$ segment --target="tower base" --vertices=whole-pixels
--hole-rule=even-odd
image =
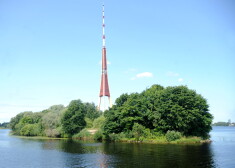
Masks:
[[[98,110],[102,111],[103,112],[107,110],[112,107],[112,105],[111,98],[106,96],[103,96],[99,98],[99,103]]]

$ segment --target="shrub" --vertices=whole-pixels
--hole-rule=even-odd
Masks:
[[[166,140],[169,142],[174,141],[181,138],[182,136],[180,132],[174,131],[170,131],[168,130],[165,136],[166,136]]]
[[[103,134],[101,130],[98,130],[94,135],[94,140],[98,141],[102,141],[103,137]]]
[[[50,129],[45,129],[45,131],[44,131],[46,136],[49,137],[60,137],[61,134],[60,133],[58,129],[52,129],[48,128]]]
[[[84,139],[90,139],[91,137],[90,131],[89,133],[87,129],[84,129],[82,130],[78,133],[73,136],[73,138]]]
[[[128,132],[124,132],[125,137],[128,138],[133,138],[134,136],[132,131],[126,131]]]
[[[92,128],[93,126],[92,120],[89,118],[85,117],[86,127],[87,128]]]
[[[24,125],[20,131],[20,135],[27,136],[35,136],[40,135],[40,130],[41,130],[39,125],[37,124],[27,124],[25,125]]]
[[[134,123],[132,130],[134,137],[138,142],[141,136],[144,136],[145,131],[145,127],[140,124],[136,123]]]
[[[122,132],[118,134],[109,134],[108,136],[108,140],[113,141],[118,141],[124,138],[126,138],[126,137],[125,133]]]
[[[97,118],[93,121],[93,128],[102,128],[104,124],[105,118],[103,115]]]

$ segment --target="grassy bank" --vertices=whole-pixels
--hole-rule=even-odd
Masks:
[[[40,140],[46,140],[55,139],[53,140],[60,139],[69,139],[67,138],[62,138],[54,137],[40,136],[24,136],[16,135],[12,132],[11,131],[9,135],[12,136],[19,138],[26,139],[33,139],[37,140],[35,139]]]
[[[91,140],[97,141],[101,141],[99,142],[105,141],[116,142],[135,143],[144,143],[163,144],[192,144],[209,143],[212,141],[211,140],[193,136],[194,137],[188,137],[184,136],[174,137],[177,133],[173,132],[173,137],[171,136],[169,139],[169,133],[165,135],[152,136],[148,137],[138,136],[140,137],[126,137],[128,136],[123,133],[117,134],[104,135],[101,130],[95,129],[97,130],[91,129],[83,129],[81,132],[73,136],[72,139],[76,139],[88,141],[93,141]],[[170,132],[171,134],[172,134],[172,132]]]
[[[159,138],[153,139],[144,139],[140,141],[138,141],[132,138],[133,139],[121,139],[118,141],[122,142],[137,143],[145,143],[162,144],[194,144],[209,143],[212,141],[208,139],[206,140],[202,140],[201,138],[197,137],[185,137],[174,141],[170,141],[170,142],[161,138],[157,139]]]
[[[183,136],[176,140],[170,141],[167,140],[166,136],[162,135],[163,136],[157,136],[153,138],[147,138],[141,137],[137,139],[135,138],[128,138],[118,134],[113,134],[108,137],[103,135],[99,130],[84,129],[79,133],[70,138],[59,138],[43,136],[20,136],[10,133],[10,135],[18,138],[44,140],[62,140],[70,139],[86,141],[91,141],[98,142],[96,141],[103,142],[114,142],[133,143],[142,143],[161,144],[196,144],[209,143],[212,141],[208,139],[205,140],[199,137],[187,137]]]

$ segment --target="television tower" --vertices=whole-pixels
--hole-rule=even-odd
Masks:
[[[105,23],[104,6],[103,4],[102,17],[102,22],[103,20],[102,27],[103,33],[102,40],[103,44],[102,51],[102,68],[101,81],[99,99],[99,104],[98,109],[102,111],[104,111],[108,109],[109,107],[113,107],[112,106],[110,95],[109,87],[108,83],[107,66],[106,50],[105,41]]]

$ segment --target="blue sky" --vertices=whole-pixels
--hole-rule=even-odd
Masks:
[[[123,93],[140,92],[154,84],[159,84],[163,86],[169,86],[186,85],[207,99],[210,106],[210,111],[214,116],[214,121],[226,121],[230,119],[235,122],[235,13],[235,0],[169,0],[165,1],[155,0],[139,1],[110,0],[105,2],[106,41],[107,55],[109,61],[108,70],[110,91],[113,101]],[[98,103],[101,69],[102,25],[102,1],[86,0],[33,0],[0,0],[0,122],[8,121],[19,112],[28,111],[40,111],[56,104],[68,105],[71,100],[80,99],[86,102]]]

